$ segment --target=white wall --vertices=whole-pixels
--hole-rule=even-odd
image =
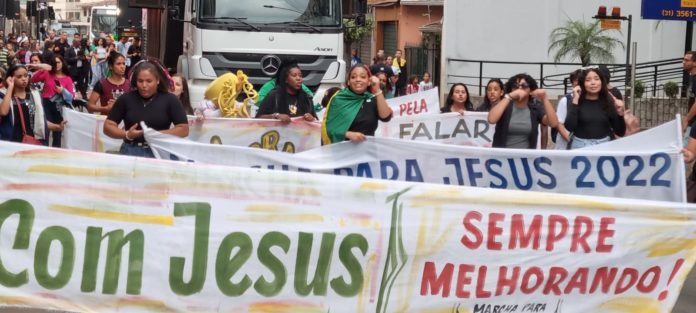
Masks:
[[[629,14],[633,15],[632,40],[638,44],[637,58],[639,63],[643,62],[682,57],[684,50],[686,22],[680,21],[664,21],[656,28],[657,21],[641,19],[641,0],[616,0],[610,1],[583,0],[445,0],[444,9],[443,42],[443,72],[442,80],[448,83],[447,89],[453,82],[463,82],[473,87],[478,85],[478,79],[453,77],[447,75],[479,76],[479,64],[446,62],[450,59],[526,62],[553,62],[553,54],[548,54],[549,36],[553,29],[562,25],[568,20],[583,20],[589,22],[595,22],[592,18],[600,5],[605,5],[610,13],[613,6],[621,6],[621,14],[625,16]],[[540,75],[539,65],[484,65],[484,76],[506,78],[520,72],[526,72],[538,79]],[[562,66],[554,67],[544,66],[544,75],[569,72],[576,67]],[[626,52],[619,47],[614,51],[615,63],[625,63]],[[627,22],[622,22],[622,33],[614,31],[616,38],[626,43]],[[580,63],[579,59],[565,59],[560,62]],[[478,94],[478,87],[474,87],[471,93]]]

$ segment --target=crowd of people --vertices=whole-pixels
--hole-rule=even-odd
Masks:
[[[0,72],[3,78],[0,129],[1,139],[19,142],[36,142],[57,147],[61,145],[61,134],[67,122],[61,116],[61,107],[83,98],[88,111],[107,116],[104,132],[109,136],[123,140],[122,154],[152,157],[152,152],[143,137],[142,122],[154,129],[183,137],[188,135],[187,116],[218,109],[208,101],[191,105],[186,79],[179,75],[171,75],[156,61],[142,57],[138,38],[123,37],[116,41],[109,36],[97,37],[91,45],[79,34],[75,34],[71,45],[67,40],[67,33],[56,34],[51,31],[44,42],[36,42],[22,34],[0,38]],[[609,141],[637,131],[637,120],[626,111],[621,93],[610,84],[609,70],[601,67],[591,67],[576,70],[569,75],[573,91],[560,99],[558,106],[554,108],[547,93],[534,78],[524,73],[516,74],[506,80],[492,79],[487,83],[485,96],[482,101],[473,101],[466,83],[454,83],[443,101],[442,112],[488,112],[488,122],[496,125],[492,147],[528,149],[546,148],[549,131],[557,149],[576,149]],[[358,55],[354,48],[345,88],[332,88],[326,92],[321,105],[314,105],[312,91],[304,84],[302,70],[296,62],[285,61],[276,75],[261,88],[255,117],[290,122],[292,118],[300,117],[307,121],[320,121],[317,112],[322,111],[322,143],[327,144],[347,140],[358,142],[375,133],[379,121],[388,122],[393,115],[385,99],[428,90],[434,86],[428,73],[408,76],[406,61],[399,49],[391,57],[379,50],[371,65],[363,64]],[[122,121],[126,128],[118,128]]]

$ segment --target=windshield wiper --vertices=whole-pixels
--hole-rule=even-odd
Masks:
[[[293,26],[303,26],[309,28],[314,32],[315,31],[319,33],[322,33],[321,29],[318,28],[312,25],[305,22],[295,21],[283,21],[285,22],[280,22],[266,23],[263,25],[270,25],[285,24]],[[292,29],[293,31],[294,33],[294,29]]]
[[[217,21],[222,20],[233,20],[240,23],[245,25],[256,31],[260,31],[262,30],[258,27],[252,24],[248,23],[244,21],[246,18],[231,17],[202,17],[201,20]]]
[[[270,5],[263,5],[264,8],[280,9],[289,11],[294,12],[301,14],[305,13],[294,9],[282,7]]]

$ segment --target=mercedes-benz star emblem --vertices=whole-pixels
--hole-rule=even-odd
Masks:
[[[260,62],[262,71],[265,74],[271,76],[275,75],[280,67],[281,63],[281,59],[277,56],[273,55],[267,55],[263,57],[262,57]]]

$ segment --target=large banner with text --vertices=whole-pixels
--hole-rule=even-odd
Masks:
[[[77,312],[360,312],[548,312],[670,312],[696,257],[696,208],[688,204],[437,185],[205,165],[116,156],[0,142],[0,294],[0,305]]]
[[[211,145],[201,144],[159,133],[148,129],[144,135],[159,157],[211,164],[319,173],[403,181],[424,182],[453,185],[553,192],[557,193],[608,196],[667,201],[685,201],[685,182],[684,167],[679,147],[665,146],[659,149],[613,150],[573,150],[569,151],[501,149],[449,145],[426,142],[370,137],[363,143],[344,142],[321,147],[292,155],[242,147]],[[651,136],[664,132],[638,133],[630,140],[640,140],[639,135],[646,142],[672,142],[671,138],[657,139]]]
[[[200,121],[193,116],[189,116],[189,122],[190,126],[188,139],[197,142],[215,144],[251,147],[293,153],[311,149],[321,146],[321,124],[307,122],[301,119],[295,119],[288,125],[275,120],[261,119],[210,118]],[[78,112],[73,110],[65,109],[63,114],[68,123],[64,132],[65,142],[64,147],[69,149],[100,152],[118,152],[122,141],[108,137],[103,132],[103,127],[106,116]]]

